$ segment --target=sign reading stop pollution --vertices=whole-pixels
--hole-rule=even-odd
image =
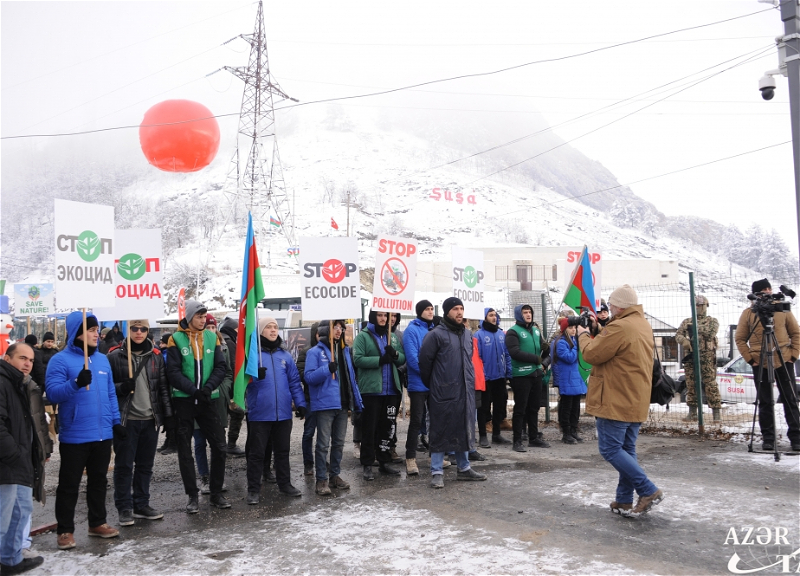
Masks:
[[[304,238],[300,239],[301,301],[304,320],[316,320],[346,318],[357,318],[361,316],[360,280],[357,239],[352,237],[325,237],[321,238]]]
[[[55,257],[56,279],[55,285],[58,307],[62,309],[69,309],[100,306],[110,307],[114,305],[115,297],[114,274],[114,208],[110,206],[91,204],[55,199]]]
[[[378,236],[375,266],[375,276],[373,284],[373,296],[371,304],[371,310],[390,312],[405,313],[414,310],[414,301],[416,270],[416,265],[418,246],[416,240],[389,236]]]
[[[453,295],[464,302],[464,318],[480,320],[484,318],[484,263],[483,252],[461,248],[453,246],[452,251],[453,273]]]
[[[52,283],[41,283],[37,284],[14,284],[15,310],[15,316],[20,317],[54,314],[54,288]]]
[[[115,301],[113,307],[93,307],[93,312],[102,320],[117,320],[156,319],[164,315],[161,234],[161,229],[116,230],[115,242],[119,258],[115,259]]]

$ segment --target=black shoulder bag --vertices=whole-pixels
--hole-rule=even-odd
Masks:
[[[673,398],[676,392],[676,384],[672,377],[666,374],[660,360],[658,353],[658,348],[655,342],[655,338],[653,338],[655,355],[653,367],[652,386],[650,401],[651,404],[668,405]]]

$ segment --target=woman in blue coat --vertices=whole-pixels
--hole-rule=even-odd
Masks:
[[[569,444],[575,444],[583,440],[578,435],[578,425],[580,413],[580,404],[581,396],[586,394],[587,387],[580,373],[578,364],[579,358],[579,350],[575,337],[577,326],[568,326],[568,318],[562,318],[559,322],[562,334],[554,343],[554,360],[552,364],[555,384],[559,389],[560,399],[558,412],[559,422],[563,433],[562,442]]]
[[[248,424],[247,456],[248,504],[258,504],[260,499],[261,480],[264,469],[264,461],[268,442],[272,439],[275,459],[275,473],[280,491],[289,496],[300,496],[301,492],[291,484],[289,459],[293,401],[301,419],[306,413],[306,404],[297,367],[290,353],[281,347],[282,341],[278,333],[279,328],[276,319],[267,317],[259,319],[258,325],[261,348],[260,367],[263,378],[254,380],[246,386],[245,396]]]

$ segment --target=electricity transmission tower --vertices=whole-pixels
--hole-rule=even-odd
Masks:
[[[293,219],[286,190],[275,127],[275,104],[287,100],[298,101],[284,93],[270,72],[264,23],[263,4],[259,1],[253,34],[242,34],[231,39],[226,44],[238,38],[245,40],[251,47],[248,65],[244,67],[234,67],[226,66],[214,72],[225,69],[243,81],[244,87],[235,150],[223,190],[230,203],[230,210],[227,220],[243,221],[246,214],[245,207],[252,213],[255,227],[264,233],[269,230],[271,210],[275,212],[281,228],[290,246],[295,246]],[[248,146],[250,152],[246,155],[242,155]]]

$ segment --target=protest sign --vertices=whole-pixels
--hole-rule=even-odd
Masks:
[[[19,317],[45,315],[54,313],[54,287],[52,283],[40,283],[36,284],[14,284],[15,310],[15,316]]]
[[[100,306],[114,306],[115,297],[114,276],[114,209],[110,206],[82,203],[55,199],[55,262],[56,276],[55,289],[58,307],[64,309]]]
[[[389,236],[378,236],[373,287],[372,310],[401,313],[408,313],[414,310],[414,299],[418,245],[416,240]]]
[[[301,301],[304,320],[315,320],[361,317],[360,280],[357,239],[352,237],[325,237],[321,238],[300,238]]]
[[[453,275],[453,295],[463,301],[465,310],[463,317],[480,320],[484,318],[484,263],[483,252],[456,247],[452,247]]]
[[[115,244],[119,258],[115,260],[114,280],[115,284],[115,301],[113,307],[93,307],[94,313],[102,320],[116,320],[155,319],[164,315],[163,296],[163,281],[161,239],[161,229],[116,230]]]

